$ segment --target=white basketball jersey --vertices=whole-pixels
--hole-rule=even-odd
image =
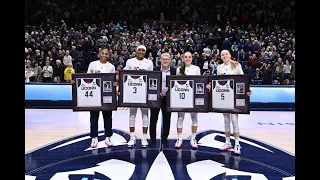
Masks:
[[[101,81],[100,77],[98,82],[97,80],[98,80],[96,77],[95,79],[91,79],[93,80],[89,82],[85,82],[84,79],[81,79],[81,81],[80,86],[78,83],[77,86],[77,106],[80,107],[98,107],[102,105],[101,98]]]
[[[185,83],[181,84],[176,80],[171,80],[170,83],[171,90],[170,91],[170,104],[171,108],[194,108],[194,85],[193,81],[186,81]],[[173,87],[172,85],[173,83]]]
[[[132,75],[124,75],[124,79],[126,79],[123,85],[123,103],[146,103],[147,99],[147,84],[146,82],[147,76],[143,75],[138,77],[139,78],[132,78]]]
[[[227,81],[226,84],[223,85],[219,83],[219,80],[215,80],[215,85],[212,91],[212,108],[227,109],[234,109],[234,81],[232,80],[224,80]]]

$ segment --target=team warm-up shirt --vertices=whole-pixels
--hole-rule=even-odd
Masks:
[[[217,81],[213,81],[212,88],[212,108],[230,109],[234,109],[234,88],[235,88],[233,80],[229,80],[221,81],[215,80]],[[241,64],[237,64],[235,68],[233,69],[231,68],[231,64],[225,65],[226,64],[222,64],[217,67],[217,75],[231,75],[244,74],[242,69]]]
[[[145,58],[143,60],[139,60],[136,58],[132,58],[127,60],[126,65],[124,68],[124,70],[142,70],[153,71],[153,63],[152,61]]]
[[[201,75],[201,72],[199,67],[194,65],[190,65],[190,66],[185,68],[185,74],[188,75]],[[180,75],[180,68],[182,67],[178,67],[176,71],[176,75]]]
[[[79,79],[76,81],[77,85],[77,106],[80,107],[98,107],[102,105],[101,90],[101,78],[81,78],[83,79]],[[90,63],[88,68],[87,73],[115,73],[115,66],[108,62],[103,64],[99,61],[101,60],[97,60]]]
[[[217,68],[217,75],[231,75],[244,74],[242,69],[241,64],[238,63],[234,69],[231,68],[231,64],[226,65],[224,64],[219,65]]]

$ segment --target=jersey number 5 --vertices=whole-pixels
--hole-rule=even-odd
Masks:
[[[225,99],[224,94],[225,93],[221,93],[221,100],[224,100]]]
[[[85,95],[88,99],[89,96],[93,97],[93,91],[88,92],[90,91],[86,91]]]

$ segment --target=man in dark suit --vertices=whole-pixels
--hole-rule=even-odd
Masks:
[[[158,117],[160,110],[161,109],[163,118],[162,120],[163,124],[162,128],[163,126],[161,137],[161,141],[164,145],[168,146],[168,142],[167,140],[169,133],[170,129],[171,117],[171,112],[167,112],[166,109],[166,93],[165,89],[166,85],[166,76],[169,75],[176,75],[176,68],[170,67],[171,57],[169,53],[165,53],[161,54],[161,65],[154,68],[154,71],[161,71],[162,73],[162,90],[160,94],[161,96],[161,108],[157,108],[150,108],[151,112],[150,123],[149,131],[150,135],[150,139],[149,146],[155,143],[156,141],[156,132]]]
[[[57,83],[65,81],[64,80],[64,74],[65,66],[61,64],[61,62],[58,58],[56,61],[56,64],[53,65],[53,76],[56,80]]]

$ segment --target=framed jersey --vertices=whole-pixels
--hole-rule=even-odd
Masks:
[[[80,111],[101,110],[117,110],[116,87],[113,85],[116,80],[116,73],[75,73],[72,78],[75,82],[72,85],[72,91],[73,111]]]
[[[161,104],[161,96],[160,98],[162,73],[159,71],[153,71],[131,70],[119,70],[119,89],[120,93],[118,103],[118,107],[140,107],[159,108]]]
[[[250,114],[250,97],[246,94],[249,90],[250,82],[249,75],[245,74],[246,75],[227,75],[209,76],[210,81],[211,85],[210,96],[210,105],[209,111],[212,112],[228,113],[237,114]]]
[[[208,76],[184,75],[186,76],[176,75],[168,75],[166,79],[166,87],[168,87],[167,97],[167,112],[177,112],[181,111],[186,112],[208,112],[208,90],[205,88],[208,83]]]

